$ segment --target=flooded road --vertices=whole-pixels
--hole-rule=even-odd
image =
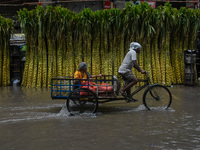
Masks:
[[[92,115],[88,114],[80,116],[69,116],[66,109],[64,100],[52,100],[50,96],[50,89],[28,89],[15,86],[11,87],[0,87],[0,150],[85,150],[150,150],[158,149],[163,150],[200,150],[200,86],[181,86],[183,85],[169,88],[173,96],[172,106],[167,110],[159,110],[159,109],[148,111],[142,104],[142,92],[135,97],[140,101],[136,103],[127,103],[123,100],[114,102],[106,103],[99,106],[97,115]]]

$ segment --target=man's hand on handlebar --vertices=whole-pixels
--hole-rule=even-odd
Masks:
[[[144,74],[149,73],[144,70],[142,70],[141,73]]]

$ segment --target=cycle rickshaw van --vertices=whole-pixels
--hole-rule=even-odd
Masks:
[[[99,103],[103,103],[108,102],[119,100],[127,100],[123,97],[119,95],[119,93],[121,86],[121,80],[113,75],[105,75],[102,77],[97,77],[94,79],[73,79],[75,78],[70,76],[64,77],[60,77],[51,79],[51,99],[66,99],[66,103],[67,109],[70,114],[74,115],[82,113],[96,113]],[[145,84],[137,89],[130,95],[131,97],[143,89],[147,87],[143,95],[143,103],[145,107],[149,110],[153,107],[158,107],[162,106],[166,109],[171,105],[172,99],[171,93],[168,88],[161,85],[155,84],[151,84],[151,83],[149,78],[147,74],[145,80],[141,79],[137,80],[140,82],[145,82]],[[78,84],[74,84],[74,80],[79,80]]]

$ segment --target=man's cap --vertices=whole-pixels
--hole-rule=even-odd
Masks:
[[[139,43],[135,42],[131,42],[129,50],[134,50],[142,47],[141,46]]]

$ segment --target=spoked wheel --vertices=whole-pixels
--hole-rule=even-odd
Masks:
[[[171,93],[168,88],[161,85],[154,85],[150,87],[145,91],[145,92],[143,96],[143,103],[148,110],[155,108],[159,108],[166,109],[171,106],[172,98]]]
[[[98,105],[98,100],[96,94],[90,90],[85,88],[79,88],[70,93],[70,94],[67,99],[66,106],[67,104],[67,108],[71,115],[77,115],[83,113],[95,113],[97,109]]]

